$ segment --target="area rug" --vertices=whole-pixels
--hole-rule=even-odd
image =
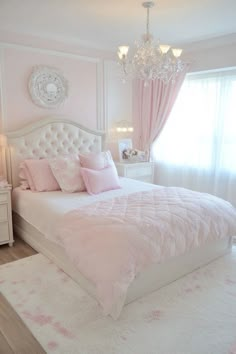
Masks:
[[[104,317],[99,306],[87,293],[62,271],[41,254],[36,255],[0,266],[0,290],[16,311],[47,353],[74,354],[218,354],[236,354],[236,251],[231,254],[220,258],[206,266],[141,299],[130,304],[125,307],[119,320],[115,321],[108,317]]]

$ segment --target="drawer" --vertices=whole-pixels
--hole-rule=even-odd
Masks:
[[[9,235],[8,222],[1,222],[0,225],[0,243],[5,242],[5,241],[8,242],[10,240]]]
[[[8,198],[8,193],[0,193],[0,203],[7,202]]]
[[[9,220],[8,219],[8,209],[7,204],[0,204],[0,222],[5,221]]]
[[[137,178],[143,176],[152,175],[152,166],[141,166],[135,167],[136,166],[127,168],[126,173],[126,177],[131,178]]]

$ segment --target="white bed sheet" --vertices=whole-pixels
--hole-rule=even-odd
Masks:
[[[158,186],[126,178],[120,178],[122,189],[113,190],[91,196],[87,192],[73,193],[64,193],[60,191],[48,192],[33,192],[29,190],[23,190],[18,187],[13,190],[12,197],[12,201],[13,211],[19,215],[44,235],[49,241],[57,242],[56,227],[62,216],[66,213],[79,207],[85,206],[95,201],[104,200],[115,197],[133,193],[139,191],[143,191],[158,188]]]

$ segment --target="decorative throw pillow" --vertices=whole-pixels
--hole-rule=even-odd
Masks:
[[[25,164],[33,182],[35,189],[35,191],[41,192],[46,191],[53,191],[60,190],[60,187],[52,172],[49,163],[50,162],[46,159],[40,159],[34,160],[28,159],[30,160],[25,160]]]
[[[76,192],[80,192],[85,190],[85,185],[81,173],[81,169],[80,165],[79,158],[73,155],[71,156],[67,156],[54,158],[49,160],[49,163],[53,174],[59,184],[62,191],[70,193]]]
[[[93,153],[81,154],[79,155],[81,166],[87,168],[95,170],[100,170],[112,165],[114,165],[114,163],[110,152],[109,150],[107,151],[97,153]]]
[[[20,188],[24,190],[28,189],[32,189],[30,190],[35,191],[35,187],[32,179],[30,174],[24,161],[19,165],[19,172],[20,184]]]
[[[101,170],[96,170],[85,168],[81,168],[81,173],[88,193],[94,195],[92,194],[96,194],[107,191],[121,188],[121,187],[118,175],[115,166],[112,165],[105,168]]]

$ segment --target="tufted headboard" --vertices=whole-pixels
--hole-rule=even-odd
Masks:
[[[104,147],[105,134],[103,132],[90,130],[68,119],[55,117],[50,117],[48,118],[42,119],[19,130],[6,134],[7,136],[8,147],[6,153],[6,165],[8,182],[12,184],[14,188],[19,185],[19,164],[24,160],[30,158],[49,158],[64,154],[73,153],[100,152]]]

